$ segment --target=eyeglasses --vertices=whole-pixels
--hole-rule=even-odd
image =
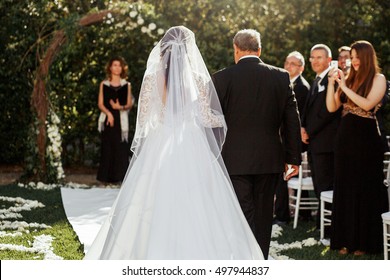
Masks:
[[[302,66],[302,64],[298,64],[293,62],[286,62],[288,61],[284,62],[284,66],[289,66],[298,67]]]

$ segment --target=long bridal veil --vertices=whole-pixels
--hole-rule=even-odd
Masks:
[[[223,116],[221,107],[212,81],[195,41],[194,33],[183,26],[170,28],[161,40],[153,49],[148,60],[140,95],[136,131],[132,144],[132,150],[135,156],[139,154],[148,135],[162,123],[166,124],[173,133],[179,131],[189,118],[196,120],[202,132],[207,139],[211,150],[217,159],[220,155],[221,149],[224,142],[227,128]]]
[[[182,25],[169,29],[160,41],[153,49],[149,57],[139,96],[136,130],[132,145],[133,157],[120,191],[107,219],[87,254],[85,259],[263,259],[262,253],[240,208],[221,156],[221,149],[224,142],[227,129],[217,95],[210,76],[196,44],[194,33]]]

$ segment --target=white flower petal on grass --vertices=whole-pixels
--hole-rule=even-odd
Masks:
[[[148,26],[149,29],[151,30],[155,30],[157,26],[156,25],[155,23],[150,23]]]
[[[26,231],[26,228],[39,228],[43,229],[50,228],[52,227],[45,224],[33,223],[29,223],[22,221],[12,221],[14,222],[8,221],[0,221],[0,230],[4,230],[9,229],[17,230],[23,232],[21,231]]]
[[[38,253],[40,253],[44,254],[44,259],[47,260],[62,260],[63,258],[54,254],[52,244],[52,242],[54,238],[50,235],[43,235],[45,234],[38,236],[34,237],[34,241],[33,246],[34,249],[38,250]]]
[[[8,216],[17,213],[24,211],[31,211],[32,209],[45,207],[45,205],[35,200],[30,200],[19,197],[13,198],[15,197],[10,197],[0,196],[0,201],[4,201],[14,203],[15,206],[12,206],[6,209],[0,209],[0,215]],[[19,215],[21,216],[19,216],[15,218],[20,218],[23,216]]]
[[[9,233],[4,231],[0,231],[0,237],[14,237],[21,236],[24,234],[21,232],[15,232]]]
[[[274,241],[272,240],[270,244],[269,254],[272,258],[276,260],[285,259],[290,259],[289,257],[282,255],[278,254],[282,251],[285,250],[286,246],[285,244],[280,244],[276,241]]]
[[[322,243],[318,241],[312,237],[304,240],[302,240],[302,245],[306,247],[310,247],[312,246],[319,245]]]
[[[17,213],[6,213],[4,214],[0,214],[0,219],[4,220],[7,219],[18,219],[24,217],[21,214]]]
[[[61,184],[55,185],[57,184],[45,184],[43,183],[39,184],[39,182],[36,184],[32,182],[28,183],[30,184],[18,184],[19,187],[26,188],[44,190],[53,190],[53,189],[62,187],[62,185]],[[64,177],[62,166],[61,166],[57,168],[59,173],[61,173],[60,176],[61,174],[63,179]],[[58,174],[57,176],[59,176]]]
[[[282,236],[283,228],[280,226],[276,224],[275,223],[272,227],[272,231],[271,238],[278,238],[276,237]]]
[[[279,260],[290,260],[292,259],[285,255],[278,255],[277,258],[274,259]]]
[[[8,244],[0,244],[0,250],[13,250],[17,251],[34,253],[43,254],[45,260],[63,260],[63,258],[57,255],[53,252],[52,241],[53,241],[53,237],[49,235],[39,235],[41,236],[36,236],[34,237],[34,241],[32,247],[27,247],[22,245]]]

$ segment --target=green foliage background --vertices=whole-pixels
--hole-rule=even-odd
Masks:
[[[282,67],[285,56],[293,50],[298,50],[308,59],[310,47],[317,43],[324,43],[330,46],[336,58],[338,46],[351,44],[354,40],[363,39],[370,41],[376,49],[383,72],[390,80],[390,26],[387,21],[390,16],[390,2],[385,0],[200,0],[146,0],[142,1],[88,0],[40,0],[36,1],[20,0],[2,0],[0,4],[0,107],[0,164],[22,163],[29,150],[28,129],[33,120],[30,108],[30,102],[34,78],[34,72],[52,38],[53,30],[65,29],[69,40],[52,64],[47,83],[51,106],[61,120],[61,132],[63,140],[63,160],[65,166],[77,164],[94,166],[98,164],[100,138],[96,128],[99,111],[97,107],[98,84],[105,78],[104,65],[112,55],[122,55],[129,63],[129,79],[133,87],[133,93],[137,98],[149,52],[162,35],[156,31],[160,28],[165,30],[174,25],[184,25],[194,31],[201,52],[211,73],[233,63],[232,38],[237,31],[243,28],[256,28],[262,35],[262,58],[264,62]],[[103,22],[89,27],[78,27],[76,23],[83,15],[105,9],[120,10]],[[309,81],[314,75],[308,64],[304,74]],[[150,23],[155,23],[158,28],[143,33]],[[131,125],[134,130],[136,111],[134,107],[131,117]],[[137,17],[130,17],[130,11],[137,11]],[[387,118],[387,131],[390,132],[390,120]],[[140,16],[144,23],[135,25]]]

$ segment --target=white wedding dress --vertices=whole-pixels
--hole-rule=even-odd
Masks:
[[[198,90],[186,102],[177,100],[171,103],[170,98],[173,89],[168,87],[166,97],[160,99],[155,96],[156,92],[154,85],[158,84],[158,74],[147,71],[142,85],[138,111],[137,130],[133,144],[135,155],[109,216],[84,259],[163,259],[167,260],[178,259],[264,259],[261,250],[243,214],[220,156],[214,130],[225,125],[223,116],[210,107],[210,97],[208,92],[211,79],[194,75],[184,85],[183,91],[187,94],[194,88]],[[153,104],[155,99],[166,100],[165,104]],[[172,110],[173,103],[182,105]],[[154,114],[152,108],[159,108]],[[216,153],[212,147],[217,147]]]

